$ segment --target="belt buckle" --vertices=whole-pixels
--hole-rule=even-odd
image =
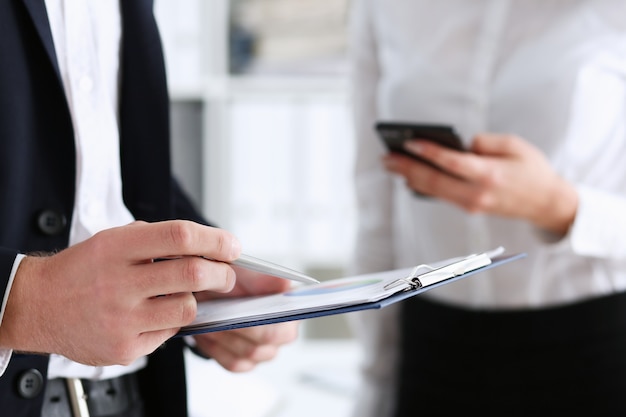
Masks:
[[[85,394],[82,382],[79,378],[67,378],[66,381],[68,394],[69,396],[72,413],[74,417],[90,417],[90,415],[87,404],[87,395]]]

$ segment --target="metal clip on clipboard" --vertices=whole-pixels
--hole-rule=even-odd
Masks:
[[[473,254],[440,267],[433,267],[427,264],[422,264],[415,267],[407,277],[399,279],[388,284],[383,289],[388,290],[398,287],[403,286],[405,291],[420,289],[467,273],[477,269],[491,264],[492,258],[503,253],[505,248],[499,247],[494,250],[478,254]],[[426,270],[426,272],[419,272]]]

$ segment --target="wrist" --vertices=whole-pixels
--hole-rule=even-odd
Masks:
[[[41,305],[36,299],[38,293],[43,291],[31,291],[31,284],[38,279],[43,271],[41,259],[31,256],[27,256],[22,259],[17,268],[5,307],[2,323],[0,327],[0,348],[31,352],[47,352],[40,343],[43,337],[33,337],[33,335],[42,336],[43,332],[38,329],[43,322],[43,317],[37,317]]]
[[[578,207],[578,194],[575,188],[571,184],[559,177],[558,177],[554,187],[549,191],[545,206],[541,211],[538,218],[534,223],[541,228],[558,235],[563,236],[569,231],[575,220]]]

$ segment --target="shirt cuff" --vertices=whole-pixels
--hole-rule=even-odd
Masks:
[[[0,326],[1,326],[10,292],[13,284],[16,273],[21,262],[26,256],[18,253],[14,262],[5,292],[4,298],[0,307]],[[3,375],[9,364],[12,353],[12,349],[0,349],[0,377]]]
[[[621,258],[626,256],[626,236],[624,232],[626,228],[626,199],[615,194],[582,186],[578,188],[579,198],[579,205],[575,221],[570,231],[569,238],[573,252],[579,255],[603,258]]]

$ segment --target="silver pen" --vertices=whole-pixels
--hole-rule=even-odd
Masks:
[[[288,268],[263,260],[247,255],[241,254],[239,258],[229,263],[243,268],[270,275],[285,279],[311,284],[315,283],[319,283],[319,281],[311,277],[304,274]]]

